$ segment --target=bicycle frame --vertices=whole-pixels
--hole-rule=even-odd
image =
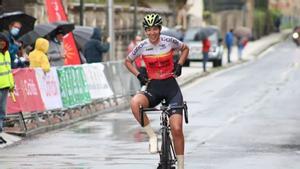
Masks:
[[[173,110],[184,110],[184,112],[185,122],[188,123],[187,108],[186,102],[184,102],[182,106],[174,106],[166,105],[165,102],[161,102],[161,106],[158,108],[143,108],[141,105],[140,108],[141,122],[141,126],[144,127],[144,112],[151,111],[159,111],[161,112],[160,121],[161,128],[160,130],[162,138],[161,150],[159,151],[160,159],[159,165],[157,169],[175,169],[175,164],[177,160],[172,140],[170,136],[171,132],[169,121],[170,112]]]

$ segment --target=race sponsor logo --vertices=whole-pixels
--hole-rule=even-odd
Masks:
[[[151,48],[146,48],[146,51],[150,51],[155,49],[153,47]]]
[[[136,56],[136,55],[140,49],[141,50],[144,46],[145,45],[148,43],[145,41],[141,43],[134,49],[134,52],[133,50],[132,55]]]
[[[179,45],[179,41],[171,37],[166,37],[162,36],[161,39],[161,41],[170,42],[176,44],[174,45]]]
[[[160,50],[165,49],[166,49],[166,44],[161,44],[159,45],[160,49]]]

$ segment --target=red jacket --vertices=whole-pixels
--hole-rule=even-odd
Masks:
[[[209,52],[209,51],[211,44],[210,42],[207,38],[203,40],[202,43],[203,45],[202,52]]]

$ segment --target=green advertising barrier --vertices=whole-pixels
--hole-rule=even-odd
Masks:
[[[86,80],[83,68],[80,66],[81,67],[77,67],[77,74],[76,76],[78,79],[80,92],[79,97],[78,99],[85,103],[89,103],[91,102],[91,98],[88,87],[87,80]]]
[[[67,88],[68,92],[67,92],[69,95],[69,101],[70,105],[68,106],[72,106],[76,105],[76,93],[77,89],[76,85],[77,83],[75,79],[74,78],[74,72],[73,67],[65,67],[65,69],[67,76]]]
[[[65,67],[57,69],[58,77],[59,77],[60,87],[63,105],[65,108],[83,104],[90,103],[91,99],[87,84],[85,78],[84,73],[82,67],[78,66],[74,67]]]
[[[68,90],[67,83],[68,85],[67,80],[68,82],[67,77],[67,75],[65,69],[66,68],[58,68],[57,71],[60,87],[61,95],[63,106],[64,107],[69,107],[70,105]]]

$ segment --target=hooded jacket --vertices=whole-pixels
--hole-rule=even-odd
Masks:
[[[83,52],[84,56],[86,59],[87,63],[91,63],[102,62],[102,58],[103,52],[107,52],[109,49],[109,44],[104,44],[100,41],[101,35],[101,33],[99,29],[95,28],[92,35],[90,40],[85,44]]]
[[[31,52],[29,54],[29,58],[30,66],[31,68],[35,68],[39,67],[43,69],[44,72],[49,72],[50,70],[50,64],[48,58],[46,54],[47,53],[49,48],[49,44],[48,40],[47,40],[43,38],[38,38],[36,41],[35,45],[35,49]]]
[[[0,51],[0,89],[9,88],[9,89],[13,89],[14,87],[14,80],[11,69],[11,60],[10,55],[8,49],[9,48],[9,44],[8,40],[4,34],[0,33],[0,40],[2,40],[6,42],[6,46],[4,47],[2,51]]]

